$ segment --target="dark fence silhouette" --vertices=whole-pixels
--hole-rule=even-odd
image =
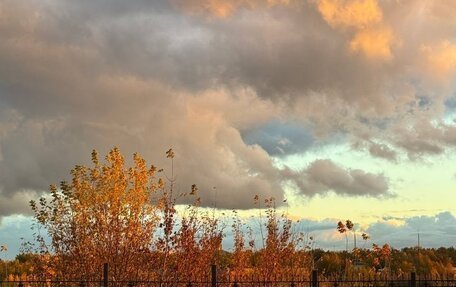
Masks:
[[[368,276],[357,275],[345,276],[332,276],[328,277],[319,274],[317,270],[313,270],[310,276],[306,278],[303,276],[289,276],[267,280],[253,275],[240,278],[218,274],[216,266],[212,265],[209,273],[207,277],[200,280],[189,280],[178,276],[173,280],[149,280],[119,281],[109,280],[109,269],[108,264],[104,264],[101,280],[56,280],[36,281],[32,280],[22,281],[0,281],[0,287],[456,287],[456,274],[435,276],[425,275],[419,275],[414,272],[406,275],[401,275],[379,274]]]

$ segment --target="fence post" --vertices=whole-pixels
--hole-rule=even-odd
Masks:
[[[311,285],[311,287],[318,287],[318,271],[316,270],[312,270]]]
[[[416,272],[411,272],[410,281],[410,287],[416,287]]]
[[[211,265],[211,287],[217,287],[217,268],[215,264]]]
[[[108,282],[109,278],[108,280],[109,274],[109,267],[108,263],[104,263],[103,266],[103,287],[108,287]]]

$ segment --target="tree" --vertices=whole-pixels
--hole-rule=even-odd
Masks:
[[[158,169],[153,166],[147,167],[144,159],[137,154],[133,154],[133,167],[126,167],[124,158],[118,148],[114,148],[106,155],[104,163],[100,163],[97,152],[92,152],[92,167],[76,166],[71,172],[72,182],[61,182],[59,189],[54,184],[50,189],[50,197],[42,197],[38,203],[34,201],[30,202],[38,228],[44,228],[50,238],[50,242],[45,241],[45,237],[38,235],[37,239],[40,243],[40,253],[52,258],[48,263],[57,277],[64,279],[98,279],[103,262],[110,263],[111,280],[143,278],[141,271],[150,260],[150,248],[157,225],[160,206],[152,204],[153,195],[164,186],[163,180],[155,178]]]
[[[341,221],[339,221],[337,225],[337,230],[340,234],[344,234],[345,235],[346,245],[346,250],[348,253],[348,240],[347,233],[348,229],[345,224]]]
[[[7,246],[5,245],[0,245],[0,252],[4,252],[5,254],[5,260],[3,262],[4,267],[5,271],[5,279],[7,278],[8,274],[6,259],[6,254],[8,250]]]
[[[385,244],[381,247],[376,244],[373,244],[372,251],[372,255],[374,256],[373,265],[374,265],[376,269],[385,268],[389,267],[388,263],[389,264],[391,256],[391,251],[392,253],[391,247],[387,244]]]
[[[352,249],[356,249],[356,231],[353,223],[351,220],[347,219],[345,223],[345,224],[341,221],[338,222],[337,227],[337,231],[340,233],[345,235],[346,243],[346,250],[348,253],[348,238],[347,234],[348,232],[352,232],[353,234],[353,240],[354,248]],[[363,233],[362,238],[363,236],[363,240],[367,240],[369,238],[367,234]],[[364,237],[367,236],[366,238]]]
[[[307,254],[297,252],[297,246],[303,239],[300,233],[293,234],[292,226],[292,222],[285,213],[279,214],[276,208],[275,199],[271,197],[264,200],[266,208],[266,215],[265,232],[266,230],[265,246],[259,252],[258,271],[262,278],[268,280],[289,274],[296,275],[297,266],[303,266],[310,263]]]

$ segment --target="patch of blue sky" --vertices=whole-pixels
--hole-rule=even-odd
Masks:
[[[315,139],[310,128],[302,124],[295,122],[283,122],[275,120],[255,129],[246,131],[242,133],[243,140],[248,144],[258,144],[272,156],[286,156],[292,154],[297,154],[305,152],[312,147],[315,142]]]
[[[447,99],[446,98],[445,105],[444,122],[447,124],[456,124],[456,95],[454,95],[454,96]]]
[[[6,245],[8,250],[5,254],[1,254],[3,260],[5,258],[9,260],[14,258],[18,253],[21,249],[22,242],[33,241],[33,230],[31,230],[33,219],[30,217],[22,215],[12,215],[10,216],[3,217],[0,226],[0,245]]]

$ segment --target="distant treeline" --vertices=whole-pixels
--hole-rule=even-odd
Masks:
[[[309,271],[314,268],[318,270],[320,275],[329,277],[338,276],[344,274],[354,276],[371,276],[388,273],[394,276],[407,275],[414,271],[418,274],[433,276],[456,276],[456,250],[454,247],[426,248],[407,248],[399,249],[391,249],[389,257],[384,257],[379,260],[378,254],[374,249],[358,249],[354,252],[336,251],[327,251],[320,249],[305,252],[308,259],[305,266],[294,266],[295,269]],[[14,260],[6,261],[0,261],[0,280],[4,282],[6,271],[9,275],[8,280],[26,279],[30,275],[35,274],[36,268],[35,264],[41,255],[37,254],[18,254]],[[221,272],[228,272],[233,269],[235,257],[233,252],[224,251],[220,251],[217,256],[218,267]],[[246,262],[244,267],[245,274],[251,274],[256,267],[261,256],[260,252],[246,252],[245,256]],[[302,275],[302,272],[295,273]],[[209,273],[209,265],[207,270]]]
[[[336,274],[341,271],[341,268],[344,264],[345,258],[348,258],[348,271],[351,272],[368,274],[374,272],[387,272],[398,275],[407,274],[414,271],[418,274],[437,275],[456,274],[456,249],[452,247],[447,248],[443,247],[437,248],[413,248],[409,247],[401,249],[390,249],[390,253],[385,256],[379,255],[376,249],[380,247],[375,246],[371,249],[356,249],[352,253],[342,252],[325,251],[319,249],[313,251],[313,257],[315,261],[315,267],[324,274]]]
[[[357,249],[352,252],[340,251],[327,251],[320,249],[306,251],[306,265],[302,266],[294,266],[296,269],[309,271],[313,269],[317,269],[320,275],[329,277],[342,275],[340,274],[371,276],[382,273],[388,273],[394,276],[407,275],[414,271],[418,274],[433,276],[441,276],[443,275],[456,276],[456,250],[454,247],[426,248],[409,247],[401,249],[391,249],[388,257],[380,258],[378,252],[374,248],[370,249]],[[37,254],[18,254],[14,260],[6,261],[0,261],[0,280],[5,280],[5,274],[9,274],[8,279],[12,280],[21,278],[24,279],[31,275],[35,274],[36,268],[35,264],[41,255]],[[217,255],[217,259],[219,270],[223,272],[228,272],[233,269],[236,259],[233,252],[221,251]],[[257,261],[261,258],[261,252],[248,251],[243,255],[246,260],[244,270],[246,274],[252,273],[255,268],[259,265]],[[209,265],[206,271],[209,272]]]

